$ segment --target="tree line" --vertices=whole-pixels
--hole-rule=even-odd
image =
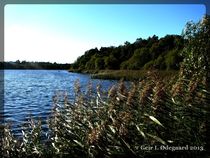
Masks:
[[[112,46],[108,47],[104,47],[91,49],[87,51],[81,56],[71,65],[70,70],[76,71],[93,70],[114,70],[119,69],[128,70],[151,69],[169,70],[173,69],[174,70],[178,70],[183,59],[184,58],[180,55],[184,47],[184,38],[179,35],[167,35],[161,38],[155,35],[151,37],[146,38],[148,39],[137,38],[135,42],[131,43],[127,41],[124,44],[117,47]]]
[[[55,62],[54,63],[46,62],[34,62],[20,61],[18,60],[14,62],[1,62],[0,64],[0,68],[3,69],[44,69],[55,70],[53,69],[60,70],[65,70],[69,69],[70,65],[71,64],[59,64]]]

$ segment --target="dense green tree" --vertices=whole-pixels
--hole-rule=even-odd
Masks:
[[[150,51],[152,60],[156,59],[159,55],[160,53],[161,55],[161,51],[159,49],[159,45],[157,41],[156,43],[155,43],[150,47]]]
[[[96,55],[93,55],[89,61],[87,63],[86,61],[85,68],[89,70],[94,70],[96,65],[95,66]]]
[[[119,67],[118,61],[113,55],[109,55],[111,56],[105,58],[105,67],[108,69],[114,69],[112,70],[116,69],[119,69],[118,65]]]
[[[148,70],[149,69],[153,69],[154,67],[154,61],[152,60],[148,62],[144,65],[143,69]]]
[[[96,58],[95,63],[95,68],[98,70],[104,69],[105,63],[103,58]]]
[[[162,70],[166,68],[166,65],[163,55],[160,55],[154,62],[153,68],[154,67],[155,69],[159,69]]]
[[[147,41],[148,41],[147,46],[149,49],[153,44],[158,42],[158,36],[154,35],[153,36],[148,38]]]
[[[85,54],[78,58],[76,62],[72,64],[71,69],[80,70],[91,70],[98,69],[96,70],[109,69],[140,69],[144,68],[145,69],[149,68],[166,69],[179,69],[179,63],[183,60],[178,55],[182,50],[184,46],[184,41],[182,36],[174,35],[167,35],[159,39],[156,35],[153,36],[146,39],[137,38],[135,42],[131,43],[127,41],[124,44],[117,47],[109,46],[111,47],[102,47],[98,50],[97,48],[86,51]]]
[[[174,49],[170,51],[169,52],[166,56],[165,59],[166,66],[168,71],[169,70],[171,69],[178,70],[180,66],[179,62],[180,63],[181,62],[183,58],[180,56],[180,54],[179,50],[175,49]]]
[[[145,64],[150,60],[150,56],[149,49],[147,48],[138,48],[140,49],[136,49],[133,56],[127,61],[123,64],[122,63],[122,67],[128,69],[132,69],[136,70],[137,69],[141,69],[144,65]]]

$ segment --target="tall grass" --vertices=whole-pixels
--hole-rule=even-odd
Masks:
[[[148,70],[101,70],[95,73],[89,72],[93,74],[92,75],[91,78],[98,79],[113,79],[118,80],[122,79],[126,80],[130,80],[132,81],[141,79],[145,78],[146,75],[147,77]],[[164,70],[160,70],[158,71],[159,77],[163,78],[175,76],[178,74],[178,71],[174,70],[167,70],[169,71]]]
[[[58,98],[54,97],[54,107],[52,110],[52,115],[48,121],[49,133],[43,133],[40,120],[31,120],[28,124],[28,128],[23,128],[21,141],[14,137],[8,125],[4,127],[4,137],[2,138],[1,157],[82,157],[178,157],[203,157],[207,156],[205,147],[206,117],[209,113],[205,108],[209,93],[205,88],[205,77],[199,77],[193,76],[189,79],[185,78],[181,70],[179,75],[170,80],[161,78],[158,73],[150,71],[145,79],[134,83],[128,89],[122,80],[116,85],[110,88],[109,92],[104,92],[98,84],[97,90],[94,94],[92,85],[88,84],[88,93],[83,94],[78,81],[75,82],[75,101],[69,102],[66,96],[64,102],[60,102]],[[47,139],[43,142],[42,138],[43,134],[47,135]],[[185,147],[188,145],[188,149],[184,148],[180,149],[179,147]],[[169,147],[167,150],[162,147]]]

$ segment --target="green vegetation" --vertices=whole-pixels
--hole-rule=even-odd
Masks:
[[[177,72],[173,70],[178,70],[183,59],[181,55],[183,51],[184,45],[184,37],[177,35],[167,35],[164,37],[159,39],[156,35],[152,36],[147,39],[138,38],[134,43],[125,42],[124,44],[117,47],[101,47],[100,51],[97,48],[86,51],[85,54],[78,58],[76,62],[71,65],[69,71],[72,72],[89,73],[93,74],[91,78],[110,79],[119,79],[123,78],[127,80],[135,80],[144,77],[146,70],[152,69],[156,69],[161,71],[161,75],[165,74],[167,77],[169,73],[171,76],[173,71],[174,72]],[[175,73],[173,75],[177,75]]]
[[[93,86],[89,84],[87,94],[83,94],[80,88],[79,81],[75,82],[75,101],[70,103],[64,95],[64,102],[55,97],[54,100],[54,107],[52,115],[48,122],[50,131],[47,135],[47,139],[43,142],[42,137],[41,122],[33,120],[28,123],[28,128],[23,128],[23,137],[21,140],[15,139],[7,124],[4,129],[4,136],[0,144],[1,148],[0,157],[104,157],[168,157],[172,158],[185,157],[196,157],[204,158],[209,156],[209,136],[210,130],[209,125],[210,109],[210,74],[210,57],[209,53],[210,39],[210,17],[206,16],[198,24],[188,23],[183,35],[186,40],[183,56],[184,60],[177,76],[170,80],[161,78],[157,72],[151,71],[140,81],[133,83],[129,89],[121,80],[118,85],[112,86],[108,92],[104,92],[98,84],[97,91],[93,93]],[[154,147],[149,149],[145,147]]]
[[[0,65],[0,69],[41,69],[56,70],[56,69],[61,70],[67,70],[70,66],[70,64],[62,64],[46,62],[32,62],[22,61],[22,62],[18,60],[15,62],[1,62]]]
[[[180,63],[183,59],[180,53],[182,52],[184,45],[184,40],[182,36],[176,35],[167,35],[164,37],[159,39],[156,35],[147,39],[138,38],[134,43],[125,42],[125,44],[117,47],[101,47],[100,51],[97,48],[86,51],[85,54],[78,58],[76,62],[71,65],[70,71],[85,72],[91,70],[120,70],[118,69],[125,70],[132,70],[149,69],[154,68],[152,69],[167,70],[179,70]]]
[[[140,80],[146,77],[149,71],[147,70],[100,70],[100,71],[93,73],[93,71],[88,72],[91,73],[91,78],[100,79],[104,79],[119,80],[121,79],[133,81],[138,80]],[[176,70],[172,70],[168,71],[158,70],[158,73],[159,77],[163,78],[167,78],[169,79],[176,76],[178,73],[178,71]]]

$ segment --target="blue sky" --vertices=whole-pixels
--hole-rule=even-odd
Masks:
[[[5,54],[5,61],[25,60],[30,61],[46,61],[62,63],[72,63],[87,50],[95,47],[112,46],[117,46],[122,44],[126,41],[133,42],[139,37],[146,38],[155,34],[161,38],[167,34],[180,34],[186,23],[188,21],[192,20],[196,22],[206,13],[206,9],[204,5],[165,5],[121,4],[112,5],[114,4],[101,5],[97,4],[93,5],[89,4],[83,5],[79,4],[63,5],[32,5],[12,4],[5,6]]]

